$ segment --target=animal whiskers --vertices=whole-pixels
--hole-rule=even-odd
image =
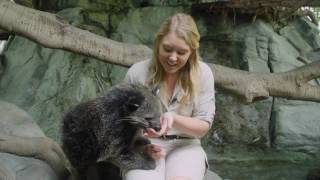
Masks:
[[[133,125],[144,128],[147,128],[149,124],[147,122],[143,121],[141,121],[141,117],[133,116],[127,116],[125,117],[120,119],[121,121],[126,122]]]

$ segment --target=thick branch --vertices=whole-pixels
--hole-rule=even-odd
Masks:
[[[281,79],[280,83],[273,86],[269,86],[270,92],[274,92],[280,95],[281,97],[286,95],[289,99],[292,97],[295,99],[307,100],[311,101],[320,102],[318,97],[320,96],[320,87],[309,83],[308,82],[318,77],[320,77],[320,61],[316,61],[301,67],[285,73],[281,73],[280,75],[282,79]]]
[[[2,0],[0,3],[0,28],[10,31],[28,38],[46,47],[53,48],[63,49],[77,53],[90,56],[106,62],[125,66],[129,66],[134,63],[146,59],[150,59],[151,55],[151,51],[148,47],[141,45],[135,45],[117,42],[71,26],[55,15],[35,10],[28,8]],[[246,102],[250,102],[271,96],[280,97],[291,99],[313,101],[320,102],[319,87],[305,83],[312,78],[320,77],[317,71],[320,72],[319,61],[312,64],[287,73],[270,74],[252,73],[212,64],[211,67],[213,69],[217,86],[229,90],[238,95],[244,98]]]
[[[203,4],[207,5],[209,4],[223,7],[238,8],[249,9],[265,7],[296,7],[298,4],[300,7],[305,6],[320,6],[320,1],[318,0],[269,0],[206,0],[206,1],[198,3],[199,4]]]
[[[140,60],[149,58],[151,55],[151,50],[147,47],[143,45],[135,45],[126,43],[122,43],[106,38],[97,35],[81,29],[71,26],[60,17],[54,14],[39,11],[16,4],[5,0],[0,0],[0,28],[10,32],[13,32],[17,34],[28,38],[46,47],[53,48],[63,49],[77,53],[93,57],[110,63],[128,66]]]
[[[311,101],[320,102],[320,87],[307,83],[311,80],[320,77],[320,61],[317,61],[310,64],[301,67],[291,71],[282,73],[251,73],[244,71],[230,68],[219,65],[215,65],[211,64],[210,65],[214,72],[215,80],[217,85],[222,88],[228,90],[237,95],[241,97],[248,103],[252,102],[256,100],[264,99],[270,96],[288,98],[286,99],[304,100]]]
[[[0,152],[10,153],[22,156],[31,157],[43,160],[49,164],[61,179],[65,179],[69,175],[66,167],[67,165],[65,156],[59,145],[49,138],[43,137],[19,137],[11,135],[0,134]]]

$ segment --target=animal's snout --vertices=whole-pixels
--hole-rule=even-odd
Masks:
[[[150,128],[152,128],[156,131],[160,131],[161,130],[161,126],[160,119],[158,118],[154,118],[156,119],[151,119],[153,120],[149,122]]]
[[[159,130],[160,132],[161,128],[159,125],[158,127],[154,127],[154,130],[158,132]]]

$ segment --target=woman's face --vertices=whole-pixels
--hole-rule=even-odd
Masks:
[[[158,57],[159,61],[167,74],[168,75],[176,75],[181,68],[186,64],[191,54],[191,49],[187,43],[183,39],[179,37],[174,33],[170,33],[163,37],[163,38],[159,46],[159,52]]]

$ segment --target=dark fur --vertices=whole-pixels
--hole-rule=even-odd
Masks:
[[[113,87],[103,96],[90,101],[79,104],[67,112],[63,118],[62,137],[63,148],[70,162],[81,178],[85,178],[89,172],[93,167],[98,166],[98,162],[112,163],[123,170],[138,169],[155,169],[155,163],[152,159],[140,150],[142,146],[150,143],[150,141],[142,136],[142,129],[149,128],[160,129],[160,117],[161,109],[159,100],[147,89],[141,85],[133,84],[120,84]],[[91,176],[86,179],[93,179]]]
[[[310,180],[320,180],[320,168],[317,168],[310,170],[307,175],[307,178],[305,179]]]

